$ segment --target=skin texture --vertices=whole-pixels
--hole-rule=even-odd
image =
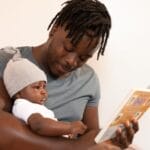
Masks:
[[[89,37],[85,35],[82,40],[79,43],[77,46],[73,46],[68,38],[66,38],[67,34],[67,31],[63,30],[65,29],[61,27],[53,27],[52,31],[50,32],[49,37],[46,43],[45,43],[39,47],[34,47],[33,50],[33,54],[39,63],[40,64],[44,65],[46,70],[47,71],[54,75],[56,77],[62,77],[68,75],[69,75],[70,72],[76,69],[86,63],[88,59],[92,57],[96,50],[97,49],[95,49],[98,43],[99,38],[96,38],[92,39]]]
[[[9,113],[2,110],[0,114],[0,134],[5,136],[0,138],[0,148],[5,150],[9,149],[14,150],[20,149],[25,150],[25,149],[32,150],[42,150],[40,149],[49,150],[47,149],[64,150],[68,149],[71,150],[99,150],[97,149],[104,150],[118,150],[120,147],[113,146],[111,142],[107,143],[101,143],[96,145],[94,142],[94,138],[99,131],[98,118],[98,107],[86,107],[83,117],[83,122],[87,127],[87,132],[80,137],[76,140],[70,140],[60,137],[59,138],[45,137],[40,136],[30,131],[28,127],[14,117]],[[44,66],[46,73],[52,73],[55,78],[63,78],[66,76],[68,76],[71,71],[81,66],[86,63],[89,58],[92,57],[95,52],[95,48],[98,43],[99,38],[90,39],[86,34],[77,45],[73,46],[68,38],[66,38],[66,33],[63,27],[56,27],[54,26],[50,32],[48,39],[46,42],[36,47],[33,47],[33,55],[39,64]],[[126,134],[122,134],[122,132],[118,130],[118,135],[117,139],[114,139],[113,143],[121,147],[127,147],[131,142],[133,138],[135,133],[138,129],[137,121],[135,121],[132,128],[126,127]],[[10,108],[10,101],[8,96],[6,93],[2,80],[0,86],[0,91],[4,91],[0,98],[2,105],[2,109],[6,109]]]

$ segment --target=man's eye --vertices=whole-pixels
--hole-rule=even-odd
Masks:
[[[68,52],[72,52],[73,50],[68,48],[64,48],[66,52],[67,51]]]
[[[81,61],[85,61],[90,57],[82,56],[81,56],[80,59]]]

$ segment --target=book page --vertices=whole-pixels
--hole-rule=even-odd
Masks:
[[[133,90],[125,100],[126,101],[123,101],[121,106],[118,109],[110,121],[102,131],[96,136],[95,141],[97,143],[99,143],[110,139],[114,137],[115,137],[116,129],[117,131],[118,127],[123,128],[123,123],[124,123],[128,120],[132,120],[130,119],[135,118],[137,120],[147,111],[150,106],[150,90],[148,89],[142,89],[140,90]]]

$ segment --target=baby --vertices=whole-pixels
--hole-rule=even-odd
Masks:
[[[73,138],[77,136],[79,134],[83,134],[86,130],[87,127],[80,121],[68,122],[58,121],[56,117],[55,116],[53,111],[48,109],[43,105],[45,101],[46,101],[48,96],[46,88],[47,78],[44,72],[37,66],[31,62],[27,59],[23,58],[18,58],[14,57],[8,62],[4,71],[3,77],[4,83],[8,93],[12,100],[14,100],[14,104],[12,108],[12,113],[18,118],[22,120],[27,124],[28,124],[33,131],[41,135],[50,136],[63,136]]]

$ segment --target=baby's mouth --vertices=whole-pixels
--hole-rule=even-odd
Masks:
[[[44,98],[40,101],[42,105],[43,104],[46,102],[47,98]]]

